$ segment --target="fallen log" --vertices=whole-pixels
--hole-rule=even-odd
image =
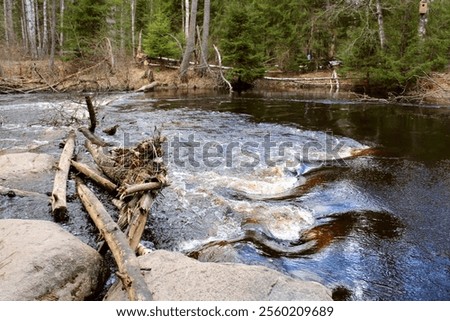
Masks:
[[[10,188],[2,186],[0,186],[0,195],[2,195],[12,197],[17,197],[15,196],[22,197],[33,197],[44,198],[48,198],[48,196],[44,194],[40,193],[27,191]]]
[[[118,268],[117,274],[128,294],[129,299],[133,301],[137,300],[142,301],[147,301],[152,300],[152,296],[141,273],[139,264],[133,250],[130,247],[125,235],[124,234],[110,216],[102,204],[83,182],[79,178],[76,180],[77,192],[84,206],[107,243],[113,255]]]
[[[111,144],[106,142],[102,139],[96,135],[86,127],[80,127],[78,130],[83,133],[84,136],[90,141],[94,144],[104,147],[107,146],[111,146]]]
[[[137,251],[138,246],[141,240],[142,236],[148,217],[150,209],[153,203],[153,196],[149,193],[145,193],[140,199],[138,205],[135,209],[133,215],[132,220],[127,233],[129,243],[131,248],[135,251]]]
[[[75,147],[75,142],[76,136],[75,131],[71,130],[69,134],[60,158],[57,170],[55,176],[53,190],[51,195],[52,213],[55,221],[62,221],[67,219],[67,205],[66,201],[67,181],[68,175],[70,168],[71,160]]]
[[[122,186],[119,190],[121,197],[122,198],[135,193],[159,189],[163,186],[161,182],[148,182],[150,183],[145,183],[132,185],[128,185]]]
[[[154,81],[149,84],[143,86],[136,90],[135,92],[148,92],[154,90],[154,88],[158,86],[160,84],[156,81]]]
[[[88,166],[87,165],[71,160],[71,164],[75,169],[89,178],[105,189],[110,192],[116,192],[117,190],[117,185],[112,182],[108,179],[97,173],[92,169]]]
[[[120,180],[116,176],[118,171],[126,173],[128,168],[118,166],[118,164],[111,158],[106,155],[99,146],[93,144],[90,140],[86,140],[85,145],[87,149],[92,156],[94,160],[97,165],[107,177],[116,183],[120,183]]]

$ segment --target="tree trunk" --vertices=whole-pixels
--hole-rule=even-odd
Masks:
[[[64,19],[65,5],[64,0],[60,0],[60,35],[59,39],[60,53],[61,57],[63,55],[64,37],[64,32],[63,34],[64,26]]]
[[[24,15],[25,23],[25,28],[26,32],[28,49],[32,59],[36,59],[38,56],[36,37],[36,18],[34,6],[34,0],[23,0]]]
[[[381,0],[376,0],[376,12],[378,23],[379,34],[380,42],[381,49],[384,50],[386,45],[386,39],[384,29],[384,22],[383,18],[382,9]]]
[[[189,34],[190,14],[190,1],[188,0],[184,0],[185,5],[184,6],[184,13],[185,11],[184,18],[184,32],[186,40],[189,38]]]
[[[201,75],[205,75],[208,69],[208,42],[209,36],[210,14],[210,0],[204,0],[204,5],[203,28],[202,32],[201,55],[201,60],[200,73]]]
[[[51,39],[50,52],[50,62],[49,60],[50,69],[54,70],[54,63],[56,43],[56,0],[52,0],[51,9],[51,14],[50,35]]]
[[[4,0],[4,12],[5,34],[5,38],[7,46],[10,47],[14,45],[16,41],[14,30],[13,17],[13,5],[12,0]]]
[[[137,56],[136,55],[136,50],[135,31],[135,27],[136,9],[136,0],[131,0],[131,31],[132,49],[133,57]]]
[[[48,4],[47,0],[44,0],[43,5],[43,30],[42,34],[41,51],[41,56],[47,55],[48,53],[48,23],[47,10]]]
[[[180,78],[182,82],[188,82],[187,72],[189,67],[190,59],[195,47],[196,24],[196,20],[197,8],[198,0],[192,0],[191,7],[191,14],[189,28],[189,34],[182,62],[180,68]]]

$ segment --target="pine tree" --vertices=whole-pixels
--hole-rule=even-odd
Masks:
[[[265,70],[263,65],[264,59],[264,54],[261,39],[262,31],[257,28],[261,25],[257,23],[258,13],[252,10],[252,8],[238,1],[227,6],[224,15],[225,20],[220,44],[224,57],[224,63],[232,66],[233,68],[229,73],[228,77],[232,79],[233,87],[248,86],[256,79],[263,76]]]
[[[144,37],[143,44],[143,48],[145,53],[151,57],[158,58],[165,57],[169,57],[178,59],[180,57],[181,53],[175,41],[171,35],[170,22],[166,15],[162,12],[156,12],[148,24],[146,32]]]

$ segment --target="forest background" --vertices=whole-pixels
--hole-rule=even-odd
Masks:
[[[2,0],[0,30],[0,77],[2,77],[2,65],[7,61],[46,61],[51,72],[58,62],[74,62],[80,69],[104,59],[108,60],[111,68],[119,59],[132,61],[143,53],[154,59],[171,58],[180,61],[179,78],[187,83],[190,62],[195,61],[195,74],[202,76],[208,75],[208,64],[217,63],[217,53],[221,53],[223,64],[232,68],[224,75],[233,83],[252,83],[270,69],[285,72],[307,72],[330,68],[330,62],[340,62],[339,73],[341,77],[352,75],[356,79],[363,79],[379,91],[399,94],[416,86],[419,80],[433,72],[448,70],[450,61],[450,0],[278,0],[199,0]]]

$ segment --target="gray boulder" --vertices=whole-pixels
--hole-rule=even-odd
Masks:
[[[55,158],[50,155],[37,153],[26,152],[22,153],[15,153],[0,155],[0,168],[2,168],[0,175],[0,180],[16,180],[25,177],[29,178],[30,177],[37,176],[42,173],[50,171],[55,163]]]
[[[147,284],[152,293],[154,300],[167,301],[290,301],[312,301],[331,300],[331,292],[321,284],[314,282],[298,280],[266,267],[231,263],[221,263],[201,262],[187,257],[180,253],[159,250],[138,258]],[[121,285],[118,281],[107,293],[105,300],[116,301],[128,300],[126,294],[122,289]]]
[[[102,285],[106,276],[106,270],[102,257],[92,248],[53,222],[34,220],[21,220],[5,219],[0,221],[0,300],[20,301],[41,300],[83,300],[94,294]]]

